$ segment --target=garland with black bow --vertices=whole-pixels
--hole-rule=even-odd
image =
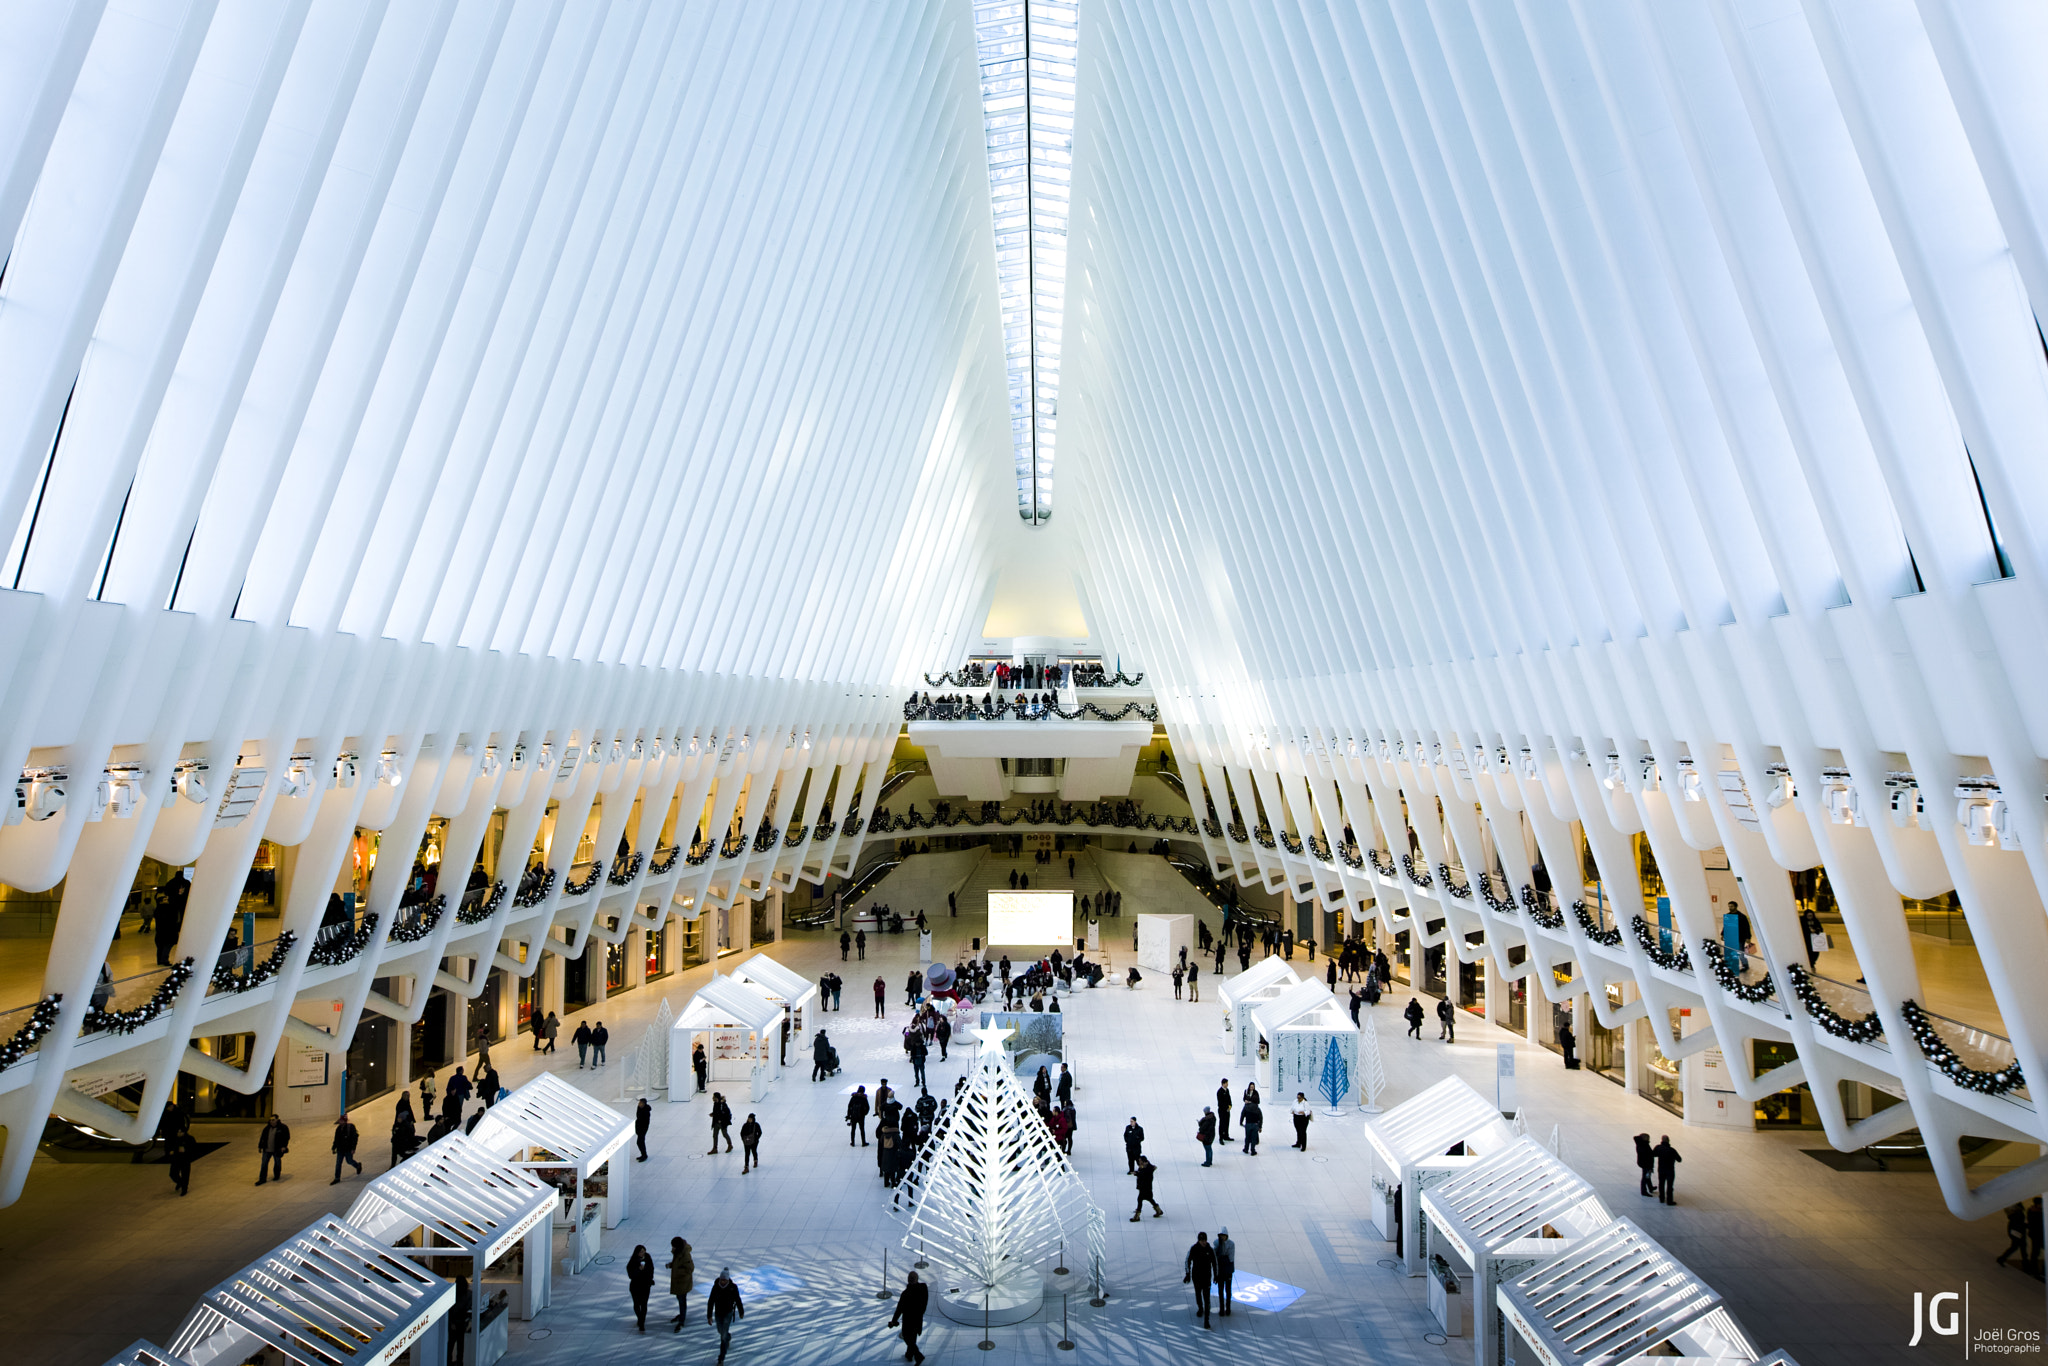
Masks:
[[[1602,928],[1594,917],[1583,899],[1573,901],[1571,906],[1574,916],[1587,936],[1597,943],[1609,947],[1618,946],[1622,940],[1620,928]]]
[[[379,918],[374,912],[364,916],[361,926],[349,934],[328,939],[318,939],[308,955],[308,966],[335,966],[354,960],[372,940]]]
[[[409,915],[404,914],[395,922],[389,936],[389,941],[395,943],[414,943],[423,940],[435,929],[446,907],[446,894],[437,894],[432,900]]]
[[[40,1000],[32,1010],[30,1017],[4,1044],[0,1044],[0,1071],[11,1067],[35,1051],[41,1040],[55,1027],[62,998],[61,993],[54,993]]]
[[[1491,889],[1491,875],[1483,871],[1475,881],[1482,899],[1497,914],[1505,916],[1514,914],[1516,907],[1511,897],[1496,896]]]
[[[1776,989],[1774,981],[1768,974],[1754,983],[1745,982],[1729,963],[1722,943],[1714,939],[1703,939],[1701,943],[1712,974],[1723,989],[1742,1000],[1753,1003],[1760,1003],[1773,997]]]
[[[648,871],[651,878],[665,875],[674,869],[682,854],[681,846],[670,846],[665,850],[657,849],[655,858],[649,865]]]
[[[218,962],[210,975],[210,987],[215,992],[242,993],[253,989],[274,978],[283,968],[290,950],[296,941],[296,936],[289,930],[280,933],[272,950],[261,963],[255,965],[245,974],[235,974],[232,962]]]
[[[1874,1010],[1860,1018],[1851,1018],[1840,1013],[1822,997],[1810,971],[1796,964],[1787,964],[1786,971],[1794,993],[1811,1017],[1825,1032],[1849,1042],[1863,1044],[1875,1043],[1883,1038],[1884,1030],[1880,1016]]]
[[[553,889],[558,878],[557,869],[545,868],[537,878],[531,872],[523,879],[521,888],[514,898],[515,907],[530,908],[541,904]]]
[[[1663,948],[1660,933],[1654,932],[1644,916],[1639,915],[1633,918],[1632,925],[1639,944],[1648,958],[1657,966],[1673,972],[1689,972],[1693,969],[1690,957],[1683,943],[1674,937],[1674,948],[1668,951]]]
[[[562,890],[565,897],[579,896],[589,892],[596,887],[605,874],[604,864],[594,863],[584,878],[579,881],[565,879]]]
[[[458,907],[457,918],[458,923],[472,925],[485,922],[494,915],[504,900],[507,891],[506,884],[502,880],[494,882],[488,896],[474,906]]]
[[[2025,1086],[2024,1074],[2017,1060],[2000,1069],[1988,1070],[1971,1067],[1941,1038],[1928,1012],[1913,1000],[1907,999],[1901,1003],[1901,1013],[1913,1035],[1916,1044],[1928,1061],[1959,1087],[1987,1095],[2002,1096]]]
[[[1397,868],[1390,854],[1377,848],[1371,848],[1366,851],[1366,858],[1376,872],[1389,880],[1397,875]]]
[[[1427,871],[1417,873],[1412,855],[1404,853],[1400,858],[1400,864],[1409,881],[1419,888],[1427,889],[1434,885],[1434,880]]]
[[[1554,930],[1563,928],[1564,920],[1562,911],[1555,908],[1554,901],[1547,904],[1544,894],[1538,893],[1530,884],[1524,884],[1521,890],[1522,903],[1532,920],[1540,927]]]
[[[631,884],[638,875],[645,862],[644,852],[634,851],[629,858],[615,858],[607,879],[611,886],[626,886]]]
[[[129,1010],[87,1009],[82,1026],[82,1034],[105,1032],[123,1035],[132,1034],[167,1011],[194,974],[193,959],[189,957],[171,967],[168,974],[144,1004]]]
[[[1134,716],[1155,723],[1161,718],[1157,705],[1131,702],[1112,712],[1086,700],[1072,712],[1060,708],[1055,701],[1034,704],[1021,695],[1013,699],[999,696],[985,706],[971,698],[929,701],[913,694],[903,705],[904,721],[993,721],[1000,720],[1039,721],[1054,718],[1071,721],[1090,718],[1106,722],[1122,721]]]
[[[1460,883],[1454,881],[1448,862],[1439,862],[1436,866],[1437,874],[1445,889],[1452,897],[1463,900],[1471,899],[1473,891],[1470,882]]]

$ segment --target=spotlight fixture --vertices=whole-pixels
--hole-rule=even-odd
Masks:
[[[23,819],[38,822],[50,819],[62,811],[67,798],[68,776],[64,769],[40,767],[22,770],[16,789],[15,802],[10,810],[10,824]]]
[[[207,764],[202,760],[188,760],[180,763],[174,768],[173,789],[177,795],[197,805],[204,805],[209,801],[211,793],[207,778]]]
[[[336,758],[333,771],[334,785],[338,788],[346,790],[354,787],[359,777],[360,759],[356,752],[342,751]]]
[[[376,780],[380,784],[395,788],[401,785],[403,777],[399,764],[399,756],[397,750],[385,750],[380,756],[377,767]]]

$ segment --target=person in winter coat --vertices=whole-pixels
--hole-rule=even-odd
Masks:
[[[1420,1040],[1420,1030],[1425,1017],[1425,1011],[1417,999],[1411,997],[1411,1001],[1402,1013],[1408,1024],[1407,1036]]]
[[[740,1132],[743,1150],[743,1174],[760,1165],[758,1146],[763,1132],[754,1113],[750,1113]]]
[[[885,1018],[885,1003],[887,986],[884,978],[879,976],[873,982],[873,991],[875,1007],[875,1018]]]
[[[273,1114],[259,1134],[259,1178],[255,1184],[259,1186],[265,1183],[273,1169],[277,1179],[282,1180],[282,1159],[289,1147],[290,1131],[278,1116]]]
[[[1163,1217],[1163,1212],[1154,1195],[1155,1165],[1140,1154],[1135,1168],[1137,1203],[1129,1222],[1139,1222],[1143,1208],[1148,1203],[1152,1204],[1156,1217]]]
[[[1656,1168],[1659,1199],[1661,1203],[1675,1206],[1675,1166],[1683,1160],[1666,1134],[1652,1150]]]
[[[1057,1101],[1063,1107],[1071,1104],[1074,1080],[1067,1064],[1062,1063],[1060,1073],[1055,1082],[1055,1093]]]
[[[744,1307],[738,1288],[731,1278],[730,1268],[723,1268],[715,1280],[707,1299],[707,1322],[715,1327],[719,1335],[720,1347],[718,1362],[723,1363],[730,1347],[732,1327],[735,1317],[744,1319]]]
[[[184,1197],[188,1192],[196,1143],[189,1133],[181,1132],[171,1136],[167,1144],[168,1151],[169,1175],[179,1195]]]
[[[1640,1177],[1639,1191],[1644,1198],[1654,1195],[1652,1184],[1654,1175],[1655,1161],[1650,1136],[1646,1133],[1640,1133],[1634,1136],[1635,1155]]]
[[[1203,1115],[1198,1122],[1197,1140],[1204,1149],[1205,1158],[1201,1165],[1205,1167],[1213,1166],[1213,1145],[1217,1137],[1215,1112],[1209,1107],[1204,1107]]]
[[[670,1273],[670,1291],[677,1300],[678,1314],[671,1320],[673,1331],[679,1332],[687,1318],[687,1298],[694,1285],[694,1262],[690,1244],[681,1236],[671,1238],[671,1261],[666,1265]]]
[[[1200,1002],[1199,985],[1200,968],[1198,963],[1189,963],[1187,971],[1188,1000],[1192,1003]]]
[[[1227,1078],[1223,1078],[1216,1093],[1218,1128],[1218,1140],[1227,1143],[1231,1141],[1229,1126],[1234,1103]]]
[[[912,970],[906,980],[905,988],[906,994],[906,1005],[915,1006],[922,994],[925,983],[925,979],[922,971]]]
[[[940,1050],[942,1062],[946,1060],[948,1047],[953,1031],[950,1022],[945,1016],[941,1015],[936,1026],[934,1036]]]
[[[560,1021],[556,1014],[551,1011],[547,1015],[545,1024],[546,1032],[546,1046],[543,1051],[545,1055],[553,1055],[557,1050],[557,1044],[560,1027]]]
[[[651,1124],[653,1110],[647,1099],[643,1096],[636,1105],[634,1126],[638,1152],[637,1161],[648,1161],[646,1141]]]
[[[720,1136],[724,1137],[728,1154],[733,1150],[730,1131],[732,1113],[721,1093],[713,1093],[710,1115],[712,1134],[712,1146],[707,1155],[715,1154],[718,1150],[717,1146]]]
[[[443,1113],[456,1123],[460,1125],[465,1104],[472,1094],[472,1084],[458,1065],[447,1085],[443,1098]]]
[[[1439,1041],[1455,1042],[1455,1029],[1456,1009],[1446,997],[1437,1003],[1436,1013],[1440,1026]]]
[[[644,1245],[637,1245],[629,1260],[627,1268],[628,1284],[638,1331],[644,1333],[647,1309],[655,1278],[654,1261]]]
[[[692,1063],[697,1093],[703,1093],[708,1087],[708,1056],[703,1043],[700,1041],[694,1044],[692,1052]]]
[[[1127,1174],[1135,1173],[1142,1151],[1145,1132],[1133,1115],[1122,1134],[1127,1157]]]
[[[1263,1123],[1262,1108],[1255,1096],[1248,1091],[1240,1110],[1239,1120],[1243,1138],[1242,1152],[1247,1155],[1257,1155],[1260,1130]]]
[[[813,1082],[819,1081],[830,1074],[829,1060],[833,1050],[825,1031],[821,1030],[814,1035],[813,1042],[814,1065],[813,1070]]]
[[[895,1312],[889,1322],[890,1328],[900,1327],[900,1335],[907,1347],[905,1359],[920,1364],[926,1359],[917,1344],[929,1300],[929,1287],[921,1283],[916,1272],[911,1270],[908,1274],[905,1287],[899,1296]]]
[[[870,1101],[864,1085],[858,1087],[847,1103],[846,1120],[849,1130],[849,1146],[853,1146],[857,1136],[860,1146],[869,1146],[866,1129],[866,1121],[871,1109]]]
[[[925,1070],[929,1051],[921,1033],[913,1029],[906,1041],[912,1067],[914,1084],[922,1087],[925,1083]]]
[[[577,1065],[580,1070],[587,1065],[589,1051],[592,1041],[592,1031],[588,1021],[580,1022],[572,1036],[572,1042],[576,1048],[579,1060]]]
[[[391,1151],[391,1165],[395,1167],[407,1158],[419,1145],[415,1119],[410,1104],[409,1094],[401,1093],[399,1106],[395,1115],[390,1135]]]
[[[1206,1329],[1212,1326],[1210,1319],[1211,1289],[1215,1273],[1214,1248],[1209,1244],[1207,1232],[1199,1232],[1184,1261],[1184,1284],[1193,1284],[1196,1301],[1196,1311]]]
[[[864,961],[867,937],[863,928],[855,932],[855,942],[859,960]]]
[[[842,961],[847,961],[852,942],[851,935],[842,930],[839,940],[841,951]]]
[[[1296,1140],[1293,1146],[1298,1150],[1306,1151],[1308,1129],[1313,1117],[1312,1109],[1306,1101],[1305,1094],[1297,1092],[1297,1103],[1291,1114]]]
[[[436,1102],[437,1088],[433,1073],[430,1071],[421,1077],[419,1087],[421,1101],[420,1114],[424,1117],[432,1117],[438,1113]]]
[[[1234,1275],[1236,1246],[1225,1225],[1220,1228],[1214,1247],[1214,1272],[1220,1316],[1230,1316],[1232,1312],[1232,1279]]]
[[[356,1160],[355,1154],[359,1141],[359,1131],[344,1112],[337,1120],[331,1144],[331,1151],[335,1157],[334,1176],[329,1185],[339,1184],[344,1163],[354,1168],[355,1174],[361,1174],[363,1170],[362,1164]]]
[[[609,1032],[600,1020],[590,1034],[594,1066],[600,1068],[606,1064],[605,1052],[609,1037]]]

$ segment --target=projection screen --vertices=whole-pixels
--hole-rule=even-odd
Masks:
[[[1073,943],[1073,893],[1069,891],[1049,892],[1021,892],[991,891],[988,895],[988,923],[987,942],[991,945],[1063,945]]]

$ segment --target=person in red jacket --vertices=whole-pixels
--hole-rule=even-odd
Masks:
[[[885,1007],[887,987],[885,979],[879,976],[874,981],[875,1018],[881,1018],[885,1017]]]

